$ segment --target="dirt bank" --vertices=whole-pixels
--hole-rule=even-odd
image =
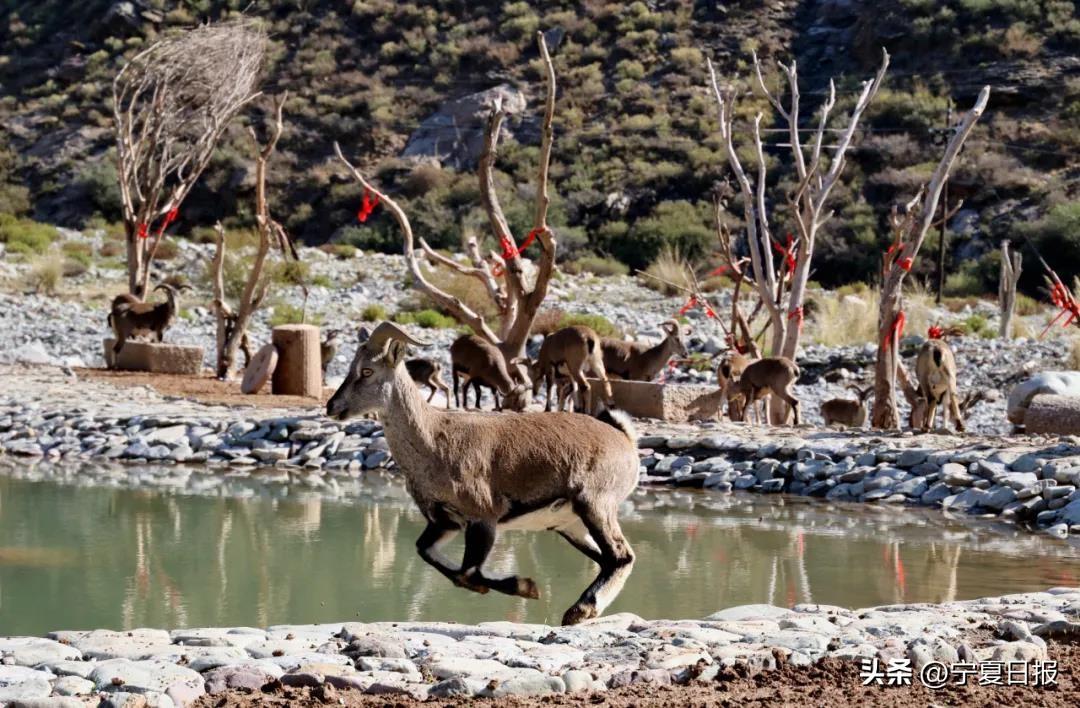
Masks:
[[[367,695],[348,690],[336,690],[328,685],[299,689],[270,684],[260,692],[233,691],[202,697],[195,705],[202,708],[247,708],[253,706],[319,706],[330,704],[349,706],[487,706],[512,707],[594,705],[621,707],[652,706],[670,708],[686,706],[876,706],[887,708],[934,705],[961,706],[1039,705],[1048,708],[1074,708],[1080,704],[1080,682],[1076,679],[1080,668],[1080,645],[1052,644],[1049,651],[1050,659],[1058,661],[1056,685],[1046,687],[977,685],[977,676],[969,679],[968,684],[933,690],[915,680],[912,685],[895,687],[864,686],[856,663],[828,657],[809,667],[782,666],[779,670],[748,676],[742,666],[721,672],[716,681],[696,682],[683,686],[640,683],[599,693],[557,694],[533,697],[469,698],[421,701],[401,695]]]

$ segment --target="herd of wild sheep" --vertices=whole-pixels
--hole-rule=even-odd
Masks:
[[[483,388],[491,390],[495,410],[522,411],[545,384],[545,411],[552,411],[552,387],[557,391],[557,410],[596,411],[597,405],[589,378],[603,382],[599,398],[607,405],[612,403],[611,378],[652,382],[674,358],[688,356],[681,326],[675,319],[663,322],[664,339],[653,345],[599,336],[594,330],[581,324],[562,328],[546,336],[534,361],[524,357],[506,358],[500,348],[477,335],[463,335],[452,343],[450,351],[453,404],[468,410],[470,386],[474,392],[475,406],[479,409]],[[792,423],[800,424],[800,402],[792,389],[800,374],[797,364],[784,356],[755,359],[733,350],[724,353],[716,369],[721,402],[716,415],[722,416],[725,402],[728,417],[734,421],[754,419],[759,425],[767,420],[767,398],[771,396],[790,407]],[[916,393],[909,420],[912,429],[932,429],[939,405],[946,422],[950,417],[958,430],[964,431],[964,414],[978,398],[972,395],[961,402],[956,389],[956,362],[952,351],[944,339],[930,339],[922,346],[916,361]],[[117,295],[107,321],[115,336],[114,353],[119,353],[128,339],[145,336],[159,342],[178,314],[178,294],[189,286],[164,283],[154,289],[164,291],[167,300],[160,303],[143,302],[131,294]],[[820,406],[825,424],[862,428],[868,417],[866,403],[874,388],[851,387],[857,399],[830,399]],[[439,390],[446,395],[448,409],[451,404],[450,386],[444,381],[442,363],[431,359],[416,358],[406,361],[407,372],[416,383],[429,389],[428,403]],[[339,350],[341,331],[329,330],[321,348],[323,372]]]

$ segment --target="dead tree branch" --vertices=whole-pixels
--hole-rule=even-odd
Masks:
[[[217,249],[213,260],[214,276],[214,309],[217,319],[217,376],[224,380],[232,374],[238,349],[244,349],[246,358],[251,358],[246,348],[247,329],[254,314],[264,302],[271,280],[264,272],[268,256],[275,247],[284,259],[297,258],[295,247],[282,225],[271,217],[266,190],[267,165],[283,132],[283,111],[286,95],[282,94],[273,100],[271,110],[272,118],[267,143],[261,144],[254,129],[249,131],[252,142],[255,162],[255,218],[260,239],[235,312],[227,303],[223,280],[226,247],[224,231],[219,222],[217,226]]]
[[[1001,263],[998,298],[1000,311],[999,337],[1007,339],[1012,336],[1011,330],[1012,320],[1015,311],[1017,284],[1022,271],[1022,254],[1018,251],[1011,250],[1009,240],[1004,240],[1001,247]]]
[[[878,332],[879,340],[875,371],[875,395],[872,413],[872,426],[879,428],[899,428],[900,420],[896,396],[897,371],[900,359],[899,346],[905,317],[902,306],[902,287],[906,275],[910,271],[934,219],[942,189],[962,147],[987,105],[990,94],[990,86],[984,86],[973,107],[965,114],[948,143],[944,153],[925,188],[921,189],[902,211],[894,207],[890,220],[893,237],[891,246],[883,258],[882,287],[879,310]]]
[[[150,265],[168,226],[177,219],[181,205],[211,159],[221,135],[238,112],[258,95],[257,84],[267,46],[267,36],[255,20],[245,19],[199,26],[178,36],[160,40],[131,59],[117,75],[112,86],[119,186],[126,233],[129,291],[142,298],[147,291]]]

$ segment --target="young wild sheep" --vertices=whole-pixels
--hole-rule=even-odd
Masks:
[[[733,419],[745,420],[748,409],[754,408],[754,404],[770,393],[788,403],[792,408],[795,426],[800,424],[800,401],[792,394],[792,388],[800,373],[797,364],[785,357],[766,357],[753,362],[746,367],[738,381],[733,386],[734,393],[739,396],[737,418],[733,415]],[[758,424],[762,422],[761,416],[757,414]]]
[[[546,390],[545,411],[551,411],[551,387],[562,374],[570,380],[570,400],[573,408],[579,390],[581,390],[583,411],[589,414],[593,409],[592,391],[586,377],[587,371],[604,382],[604,401],[610,404],[612,397],[611,387],[608,382],[602,357],[600,337],[591,328],[581,325],[574,325],[559,330],[547,336],[542,343],[534,368],[532,393],[536,396],[543,376]],[[559,386],[559,410],[563,410],[564,396],[563,387]]]
[[[324,377],[330,364],[336,355],[340,347],[340,330],[334,329],[327,330],[326,339],[320,343],[320,352],[321,366]]]
[[[437,391],[442,390],[445,394],[447,399],[446,404],[448,410],[450,406],[450,391],[449,387],[442,378],[442,364],[433,360],[422,358],[414,358],[405,362],[406,369],[414,382],[418,385],[424,385],[432,389],[426,401],[430,403]]]
[[[741,404],[738,399],[734,384],[738,382],[746,368],[754,360],[736,351],[729,351],[721,360],[717,367],[716,373],[720,392],[721,402],[717,409],[717,420],[721,417],[724,400],[728,403],[729,418],[736,409],[741,409]]]
[[[947,425],[947,413],[951,413],[958,432],[963,432],[965,428],[963,417],[959,407],[956,378],[956,364],[954,354],[946,342],[941,339],[929,339],[922,345],[916,360],[916,374],[918,382],[918,400],[912,409],[910,419],[911,427],[925,432],[933,428],[937,406],[942,405],[943,419]]]
[[[109,322],[117,336],[113,349],[114,354],[119,354],[126,340],[138,335],[153,334],[157,342],[162,342],[164,332],[174,321],[179,309],[179,292],[191,287],[186,285],[175,286],[167,283],[161,283],[153,290],[163,290],[166,295],[166,301],[162,303],[149,303],[141,302],[129,295],[121,295],[114,298]]]
[[[512,410],[521,411],[529,404],[529,384],[521,381],[511,373],[502,354],[499,349],[482,338],[475,335],[463,335],[453,342],[450,348],[452,368],[452,376],[455,405],[464,408],[468,408],[468,387],[472,385],[476,395],[476,407],[480,409],[480,385],[493,389],[495,401],[495,410],[502,410],[503,405]],[[459,376],[465,376],[464,390],[459,401]],[[500,393],[503,397],[501,403],[499,397]]]
[[[873,385],[863,389],[853,385],[848,387],[855,392],[858,400],[842,399],[831,399],[821,404],[820,410],[826,426],[837,424],[849,427],[862,428],[867,419],[866,400],[873,391]]]
[[[378,413],[391,453],[407,480],[407,488],[428,522],[416,545],[420,556],[458,586],[483,594],[490,590],[533,599],[540,595],[533,579],[517,577],[496,578],[486,575],[482,567],[501,530],[552,530],[600,566],[599,575],[562,617],[563,624],[575,624],[600,615],[619,593],[631,571],[635,557],[619,526],[618,506],[636,488],[639,464],[633,427],[623,413],[605,411],[597,418],[562,412],[508,413],[497,417],[480,413],[442,411],[426,403],[405,369],[406,344],[421,344],[390,322],[382,322],[370,335],[362,329],[358,348],[345,381],[327,403],[327,416],[340,420],[367,413]],[[459,531],[465,531],[465,551],[459,566],[439,552],[440,547]]]
[[[608,376],[615,376],[627,380],[651,381],[664,367],[672,356],[687,357],[688,352],[680,331],[680,324],[674,320],[668,320],[661,325],[666,333],[665,337],[660,343],[651,346],[647,344],[630,342],[607,338],[602,339],[603,363]]]

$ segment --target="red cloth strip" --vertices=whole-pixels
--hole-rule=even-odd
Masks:
[[[888,349],[892,340],[896,339],[898,341],[902,336],[906,318],[905,312],[902,310],[897,313],[881,345],[886,349]]]

